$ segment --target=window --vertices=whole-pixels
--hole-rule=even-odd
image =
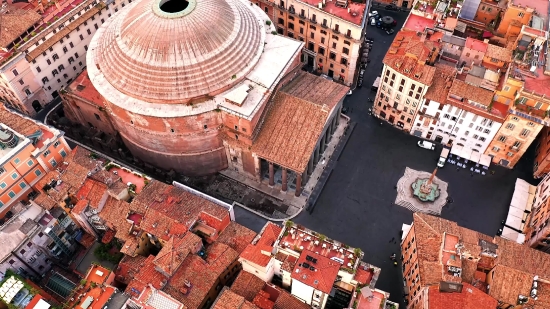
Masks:
[[[74,58],[78,58],[79,57],[78,53],[75,52],[74,56],[76,57]]]
[[[314,34],[312,31],[310,34],[310,38],[313,39],[314,39]]]
[[[348,62],[348,60],[346,58],[342,57],[341,58],[340,64],[341,63],[343,65],[347,66]]]
[[[334,52],[330,52],[329,57],[331,60],[336,60],[336,54]]]
[[[507,138],[508,137],[506,137],[502,135],[498,138],[498,141],[503,142],[505,142]]]
[[[59,64],[58,69],[60,72],[64,70],[64,68],[65,70],[64,65],[60,65]]]
[[[92,30],[88,29],[87,30],[88,35],[91,35],[91,31]]]
[[[63,48],[63,52],[66,53],[68,52],[68,49],[65,45]]]
[[[511,130],[513,130],[515,126],[514,124],[510,123],[509,122],[506,126],[506,129]]]
[[[529,122],[528,121],[527,126],[533,127],[534,125],[534,123],[533,122]]]
[[[43,154],[44,157],[46,157],[51,154],[51,151],[50,150],[46,150]]]
[[[101,120],[100,116],[98,114],[94,113],[94,115],[96,119],[97,120]]]
[[[71,41],[69,44],[70,48],[73,48],[74,46],[74,45]]]
[[[15,69],[13,70],[12,71],[12,72],[14,76],[18,76],[19,74],[17,70]]]
[[[3,183],[0,183],[0,188],[4,189],[5,187],[6,189],[7,185],[5,182],[1,182]]]
[[[68,62],[69,60],[69,64],[70,64],[75,61],[73,57],[71,57],[73,56],[69,57]]]
[[[16,164],[18,164],[22,161],[18,158],[15,158],[14,163]]]
[[[12,173],[11,177],[12,179],[16,179],[18,176],[17,172],[13,172],[15,173]]]
[[[483,142],[487,139],[484,137],[480,137],[479,140]]]
[[[94,24],[94,28],[97,30],[98,29],[98,25],[96,24]]]
[[[32,94],[30,90],[27,88],[25,89],[24,90],[25,94],[28,96],[30,96]]]
[[[28,162],[27,160],[27,164],[29,167],[33,165],[34,163],[34,161],[33,160],[29,160]]]
[[[55,159],[51,159],[53,160],[50,160],[50,164],[54,167],[58,164],[57,163]]]
[[[21,188],[22,189],[26,188],[28,186],[23,182],[22,181],[19,185]]]
[[[52,75],[55,76],[60,73],[56,70],[58,69],[55,69],[52,71]]]
[[[52,55],[52,58],[54,61],[59,59],[59,57],[56,53]]]
[[[321,55],[324,55],[325,53],[325,49],[324,48],[320,46],[318,49],[318,53]]]
[[[39,74],[41,72],[41,68],[38,66],[37,65],[36,70]]]
[[[62,150],[59,152],[62,157],[66,157],[67,154],[66,153],[64,150]],[[173,132],[173,129],[170,130]]]
[[[495,146],[495,147],[492,148],[492,151],[497,152],[501,149],[500,148]]]
[[[508,152],[507,155],[509,157],[513,157],[514,155],[514,153],[510,152]]]
[[[50,59],[48,59],[46,60],[48,65],[52,64],[51,63]]]
[[[38,169],[36,170],[34,171],[36,172],[34,172],[36,176],[39,176],[43,173]]]
[[[512,148],[513,147],[514,149],[518,149],[521,145],[521,142],[517,141],[513,144]]]
[[[510,87],[509,86],[505,86],[503,89],[504,92],[506,92],[510,90]]]
[[[486,134],[490,133],[490,130],[489,129],[485,129],[483,132]]]
[[[526,129],[523,129],[520,134],[522,137],[527,137],[529,135],[530,131]]]
[[[14,198],[16,194],[12,191],[11,190],[8,194],[8,195],[10,198]],[[24,250],[20,250],[22,251],[23,254],[24,252]]]
[[[79,35],[79,36],[81,40],[84,40],[84,38],[82,34]]]
[[[519,12],[518,15],[518,17],[523,17],[524,16],[524,12]]]
[[[24,85],[24,81],[22,79],[18,81],[20,84],[20,85]]]

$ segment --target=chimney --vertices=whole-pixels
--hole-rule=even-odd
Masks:
[[[320,9],[324,8],[323,7],[323,2],[319,2],[318,7]]]

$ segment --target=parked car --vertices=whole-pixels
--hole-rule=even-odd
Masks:
[[[343,107],[342,109],[342,113],[345,114],[348,112],[348,107]]]
[[[352,90],[349,90],[347,94],[347,96],[353,95],[352,94]]]
[[[442,152],[441,153],[440,157],[437,164],[438,167],[441,168],[444,166],[446,161],[449,154],[449,148],[443,148]]]
[[[435,144],[432,143],[427,141],[418,141],[417,145],[422,148],[430,150],[435,150]]]
[[[376,25],[376,18],[374,17],[370,17],[370,25],[372,26]]]
[[[385,8],[387,10],[397,11],[400,9],[397,6],[393,5],[386,5]]]
[[[395,32],[394,31],[393,29],[386,29],[386,31],[385,32],[389,35],[391,35]]]
[[[369,13],[369,17],[377,16],[380,14],[376,11],[372,11]]]
[[[333,81],[333,78],[330,77],[324,74],[322,74],[319,76],[328,80]]]

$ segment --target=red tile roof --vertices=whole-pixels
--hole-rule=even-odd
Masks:
[[[115,231],[115,237],[122,241],[126,241],[130,237],[134,237],[130,233],[130,229],[132,228],[132,224],[127,221],[128,216],[130,211],[130,204],[124,201],[116,199],[110,196],[109,196],[102,210],[99,214],[99,217],[105,221],[107,226],[111,229]]]
[[[462,308],[466,309],[497,308],[498,301],[494,298],[484,293],[471,285],[467,283],[463,283],[463,288],[461,293],[454,293],[440,292],[438,286],[430,286],[428,292],[429,309],[435,309]]]
[[[403,29],[409,30],[417,32],[422,32],[427,28],[432,28],[435,24],[435,20],[421,16],[413,14],[409,14],[409,15],[406,22],[403,26]]]
[[[222,274],[231,264],[237,260],[239,256],[238,253],[227,245],[219,242],[215,242],[207,248],[206,255],[206,261],[208,264],[208,268],[218,276]]]
[[[437,54],[432,51],[440,48],[440,43],[435,40],[436,36],[431,36],[429,40],[424,40],[413,31],[401,30],[397,34],[393,42],[383,60],[383,63],[399,73],[408,77],[425,85],[431,85],[435,72],[435,67],[425,64]]]
[[[225,288],[220,295],[216,301],[213,305],[211,309],[254,309],[258,308],[253,304],[246,300],[241,296],[226,288]]]
[[[291,277],[293,280],[297,280],[306,285],[314,288],[328,294],[332,289],[341,265],[341,264],[326,257],[304,249],[301,254],[299,259],[292,273]],[[308,255],[318,260],[315,264],[305,259]],[[309,264],[310,268],[303,267],[303,263]],[[311,267],[315,268],[312,271]]]
[[[262,290],[265,284],[263,280],[256,276],[246,271],[242,270],[236,278],[231,286],[231,290],[239,295],[243,296],[248,301],[252,302],[254,298],[260,290]]]
[[[364,12],[366,7],[365,3],[349,2],[347,4],[347,8],[336,5],[336,2],[327,1],[320,10],[352,23],[356,25],[361,25],[363,20]],[[319,2],[314,0],[301,0],[300,2],[306,3],[314,7],[318,7]],[[347,12],[349,8],[350,12]]]
[[[359,283],[363,285],[368,285],[372,279],[373,277],[373,272],[368,269],[365,269],[361,267],[358,267],[355,274],[354,279]]]
[[[115,270],[116,280],[121,282],[127,284],[131,281],[140,270],[147,258],[143,256],[139,255],[132,257],[125,254],[122,259],[118,265]]]
[[[135,297],[139,296],[144,290],[147,285],[150,284],[157,289],[161,289],[167,283],[167,279],[161,272],[157,271],[154,262],[155,256],[151,255],[142,263],[141,267],[137,273],[127,286],[125,292]]]
[[[488,47],[488,43],[469,37],[466,39],[465,46],[467,48],[468,48],[485,53],[486,52],[487,52]]]
[[[32,10],[24,10],[12,5],[8,5],[4,10],[5,10],[0,16],[0,27],[2,30],[0,33],[0,47],[5,48],[16,39],[27,31],[34,25],[38,24],[42,18],[41,15]]]
[[[88,178],[81,187],[76,194],[77,199],[82,200],[89,200],[89,206],[94,209],[98,209],[101,200],[107,192],[107,187],[104,183]]]
[[[445,104],[453,80],[456,75],[457,70],[453,67],[445,65],[437,65],[436,68],[435,75],[438,78],[434,78],[432,84],[428,89],[424,97],[427,99],[432,100],[441,104]],[[451,81],[447,79],[452,77]]]
[[[248,244],[250,244],[255,237],[256,237],[257,233],[239,224],[232,220],[229,225],[224,229],[217,239],[218,242],[224,243],[234,249],[237,253],[241,254],[244,250]]]
[[[453,83],[449,91],[449,95],[455,95],[462,98],[467,99],[486,106],[490,105],[493,99],[493,92],[464,82],[458,79],[454,79]]]
[[[300,71],[292,82],[285,86],[276,94],[273,104],[259,135],[253,143],[252,151],[262,158],[294,171],[302,173],[306,168],[311,156],[322,133],[327,120],[332,110],[346,94],[350,88],[305,72]]]
[[[182,238],[177,238],[171,237],[170,240],[166,242],[154,260],[154,263],[158,269],[168,276],[172,276],[186,257],[190,254],[194,254],[199,251],[202,244],[202,241],[200,237],[190,232],[189,232]]]
[[[262,232],[261,236],[258,241],[254,244],[249,244],[240,255],[240,259],[241,258],[254,263],[260,266],[266,266],[269,262],[271,258],[271,252],[273,249],[274,242],[275,242],[282,230],[283,229],[279,226],[268,221]],[[261,252],[267,252],[267,255]]]
[[[156,181],[153,181],[131,202],[130,209],[145,215],[141,224],[141,228],[145,231],[154,235],[164,240],[168,240],[172,236],[181,237],[199,217],[202,212],[219,219],[220,223],[225,221],[229,222],[229,212],[224,208],[198,196],[192,194],[182,189]]]

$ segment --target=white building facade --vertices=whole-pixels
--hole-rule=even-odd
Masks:
[[[502,123],[492,120],[449,104],[444,104],[431,100],[424,100],[416,117],[414,123],[414,127],[410,134],[440,143],[448,145],[456,144],[462,146],[469,147],[475,151],[483,153],[500,128]]]
[[[132,2],[132,0],[109,0],[105,2],[96,0],[86,0],[59,19],[54,21],[45,29],[24,43],[18,50],[19,54],[14,57],[0,68],[0,96],[8,107],[14,108],[32,116],[47,104],[59,96],[59,92],[79,75],[86,66],[86,53],[90,41],[98,28],[111,16]]]

